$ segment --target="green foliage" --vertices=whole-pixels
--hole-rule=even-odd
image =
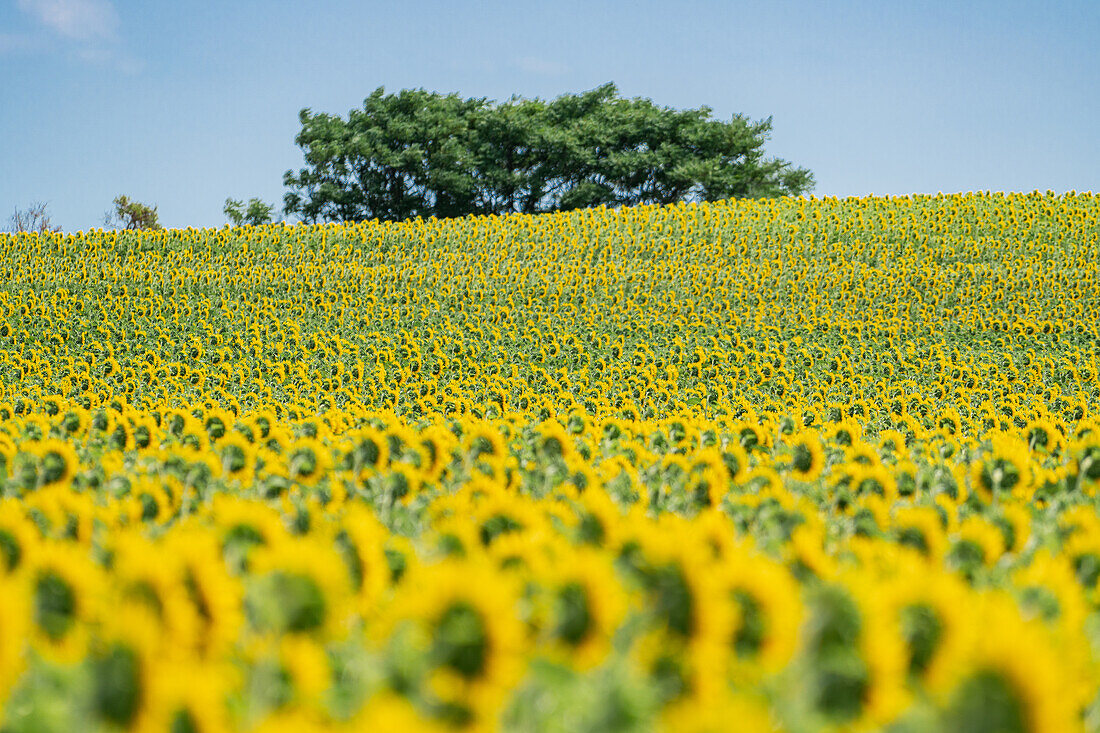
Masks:
[[[241,226],[248,225],[255,226],[272,223],[275,206],[265,203],[255,196],[246,203],[240,200],[227,198],[224,205],[223,211],[234,226]]]
[[[765,157],[763,148],[771,129],[771,118],[755,121],[736,114],[728,122],[713,119],[709,107],[677,111],[642,98],[622,99],[613,83],[586,92],[564,95],[550,101],[514,97],[503,103],[416,90],[387,94],[380,87],[365,100],[361,110],[351,110],[346,118],[303,109],[299,116],[302,128],[295,140],[304,152],[306,167],[285,173],[284,210],[307,221],[447,217],[475,214],[536,213],[587,207],[800,195],[813,189],[813,174],[786,161]]]
[[[127,230],[158,230],[163,229],[159,222],[157,207],[150,207],[138,201],[131,201],[126,195],[121,195],[112,200],[115,207],[114,212],[108,211],[104,217],[104,224],[109,228],[119,228]]]

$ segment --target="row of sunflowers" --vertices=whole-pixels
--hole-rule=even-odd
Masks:
[[[0,236],[0,728],[6,731],[451,730],[581,731],[1067,730],[1100,728],[1100,383],[1100,203],[1092,194],[1030,194],[730,202],[438,221]]]

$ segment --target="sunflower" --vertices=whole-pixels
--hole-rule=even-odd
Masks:
[[[365,476],[381,470],[389,463],[389,444],[384,434],[380,431],[367,427],[352,430],[345,434],[341,443],[343,452],[339,465],[345,470],[357,471],[361,475]]]
[[[1026,504],[1013,503],[1002,505],[1001,510],[1001,515],[997,521],[1004,535],[1004,543],[1007,551],[1020,554],[1028,544],[1032,531],[1032,513]]]
[[[826,427],[825,436],[833,443],[839,446],[851,446],[862,438],[862,427],[858,422],[851,418],[846,418]]]
[[[918,507],[900,507],[895,510],[891,526],[897,542],[901,545],[911,547],[937,563],[943,557],[948,545],[942,516],[935,508],[927,506]]]
[[[273,412],[267,411],[261,411],[251,415],[245,423],[253,428],[257,440],[266,440],[269,436],[272,426],[277,423],[277,418]]]
[[[1022,437],[1027,441],[1028,448],[1033,451],[1037,451],[1049,455],[1058,455],[1065,447],[1065,441],[1064,437],[1055,424],[1049,420],[1041,419],[1032,421],[1024,428]]]
[[[763,425],[744,423],[736,428],[737,442],[746,452],[765,451],[769,450],[770,437],[767,431]]]
[[[925,681],[929,669],[944,651],[953,647],[957,635],[968,625],[967,608],[969,589],[955,576],[941,572],[936,563],[906,550],[890,556],[880,555],[872,579],[875,589],[871,591],[876,608],[884,622],[899,632],[905,645],[906,673],[914,680]]]
[[[1100,525],[1091,514],[1088,519],[1075,528],[1071,527],[1072,534],[1063,542],[1062,554],[1072,562],[1077,578],[1081,585],[1090,591],[1096,590],[1100,577]]]
[[[134,427],[127,415],[115,413],[111,410],[108,414],[108,423],[104,430],[104,437],[108,446],[113,449],[122,452],[132,451],[137,447],[135,442]]]
[[[552,653],[566,659],[579,669],[588,669],[600,663],[610,651],[612,638],[622,622],[626,607],[626,596],[616,577],[610,556],[590,548],[578,548],[557,559],[548,572],[540,575],[540,582],[545,584],[547,597],[544,602],[549,605],[547,631]]]
[[[573,438],[557,420],[545,420],[536,427],[536,453],[550,460],[562,459],[567,461],[572,457],[574,450]]]
[[[287,450],[287,465],[289,477],[307,486],[316,486],[326,474],[331,464],[331,451],[316,438],[301,438],[293,443]]]
[[[424,652],[431,669],[429,688],[431,696],[477,720],[491,715],[523,674],[526,644],[524,627],[517,610],[518,590],[508,578],[494,571],[492,567],[477,561],[452,559],[411,569],[409,578],[403,582],[390,611],[390,624],[411,622],[423,632],[426,645]]]
[[[220,540],[223,552],[232,565],[243,568],[251,549],[255,547],[272,545],[287,536],[281,515],[272,507],[266,503],[241,499],[220,493],[214,495],[208,511],[218,531],[216,535]]]
[[[67,487],[80,467],[80,459],[74,447],[67,442],[59,439],[48,438],[44,440],[25,443],[21,446],[22,450],[37,457],[37,482],[40,487]]]
[[[771,675],[778,672],[791,660],[798,645],[803,615],[803,608],[797,583],[786,568],[766,558],[744,550],[740,550],[728,556],[719,571],[719,584],[735,601],[739,611],[729,642],[732,649],[732,675],[740,683],[752,682],[761,674]]]
[[[473,467],[483,474],[490,476],[497,476],[502,469],[506,448],[504,440],[496,428],[489,423],[480,422],[471,426],[464,439],[464,451]]]
[[[618,546],[618,530],[621,524],[622,511],[609,494],[603,491],[587,491],[581,495],[575,507],[577,519],[574,528],[575,541],[595,546],[612,548]]]
[[[436,425],[428,427],[420,433],[419,442],[424,458],[420,467],[425,482],[435,482],[439,481],[451,460],[453,450],[457,442],[451,432],[444,427]]]
[[[567,474],[565,480],[558,488],[565,496],[575,500],[586,493],[590,489],[597,490],[600,486],[600,480],[593,466],[584,458],[577,455],[566,463]]]
[[[223,477],[247,482],[252,476],[255,467],[257,451],[255,445],[239,433],[231,432],[220,439],[216,447],[221,459]]]
[[[466,557],[476,553],[481,543],[479,528],[465,517],[451,516],[442,516],[432,522],[430,529],[422,538],[429,549],[429,555],[437,553],[442,556]]]
[[[729,490],[731,477],[722,453],[716,448],[708,448],[696,452],[690,457],[685,480],[685,487],[692,502],[702,506],[717,506]]]
[[[952,547],[947,556],[949,563],[969,577],[980,567],[992,567],[1001,557],[1005,550],[1004,535],[997,526],[988,522],[977,516],[971,516],[961,522]]]
[[[422,475],[418,469],[408,463],[398,463],[390,465],[383,479],[388,496],[400,501],[403,505],[408,505],[414,501],[419,494],[422,484]]]
[[[849,488],[856,497],[871,496],[881,497],[889,501],[895,500],[897,496],[897,485],[893,475],[890,471],[878,463],[874,465],[854,464],[843,469],[849,478]]]
[[[13,466],[13,460],[16,456],[17,450],[15,445],[7,435],[0,433],[0,479],[4,479],[11,474]]]
[[[91,672],[93,688],[93,710],[96,717],[110,725],[127,728],[136,723],[145,713],[150,691],[149,673],[163,653],[165,642],[171,643],[172,639],[166,638],[154,612],[145,604],[129,602],[113,604],[112,612],[105,617],[86,660]]]
[[[964,424],[959,412],[953,408],[947,408],[939,411],[939,414],[936,420],[936,427],[945,432],[945,434],[953,436],[958,434],[963,430]]]
[[[962,730],[989,728],[997,730],[1063,731],[1079,728],[1081,698],[1066,692],[1079,689],[1068,676],[1070,672],[1062,663],[1051,639],[1038,620],[1023,621],[1012,599],[990,592],[971,599],[968,607],[981,624],[965,625],[930,665],[927,675],[929,688],[940,702],[943,725]]]
[[[907,446],[906,438],[900,431],[893,429],[888,429],[880,432],[878,446],[881,451],[895,457],[903,456]]]
[[[33,648],[46,657],[60,661],[73,661],[83,656],[87,645],[89,625],[101,618],[105,580],[101,569],[91,561],[80,547],[58,542],[40,544],[22,576],[32,606],[31,643]]]
[[[317,634],[328,636],[346,630],[350,621],[349,604],[352,598],[351,585],[342,559],[330,540],[308,537],[287,538],[273,545],[258,548],[250,559],[250,583],[245,599],[246,616],[258,632]]]
[[[536,503],[529,499],[500,490],[495,490],[476,502],[473,508],[472,522],[478,529],[481,544],[487,547],[493,543],[497,538],[510,533],[534,531],[545,526],[546,518],[539,510]]]
[[[707,694],[714,692],[724,679],[728,660],[728,642],[736,621],[737,608],[732,598],[724,592],[708,558],[710,549],[700,542],[685,542],[683,529],[690,524],[684,520],[670,517],[664,527],[639,527],[641,555],[640,578],[647,596],[650,633],[639,650],[642,655],[644,668],[660,676],[667,662],[680,669],[675,674],[683,691]]]
[[[788,443],[790,451],[790,470],[793,476],[801,481],[812,482],[820,476],[824,468],[824,453],[819,435],[814,430],[802,430],[789,438]]]
[[[90,412],[81,407],[74,405],[58,416],[57,421],[66,437],[75,438],[82,437],[90,424]]]
[[[229,432],[235,422],[235,418],[232,412],[223,409],[215,408],[206,411],[203,417],[202,422],[203,427],[212,442],[216,443]]]

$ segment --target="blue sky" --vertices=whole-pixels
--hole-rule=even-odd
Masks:
[[[717,115],[775,116],[769,152],[815,171],[818,196],[981,190],[1100,190],[1100,1],[1069,2],[852,2],[488,1],[327,2],[56,0],[0,0],[0,227],[15,207],[47,201],[56,221],[70,231],[97,226],[117,193],[155,204],[167,226],[219,226],[226,196],[281,202],[283,171],[301,165],[301,151],[293,144],[299,108],[345,114],[379,85],[394,91],[408,86],[500,99],[513,95],[551,97],[615,81],[625,96],[643,96],[674,107],[711,106]]]

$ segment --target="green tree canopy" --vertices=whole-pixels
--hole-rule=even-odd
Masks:
[[[137,230],[158,230],[164,228],[160,225],[157,207],[151,207],[138,201],[130,200],[126,195],[119,195],[113,201],[115,211],[108,211],[104,216],[104,223],[106,227],[114,229]]]
[[[248,202],[227,198],[223,208],[223,212],[234,226],[250,225],[255,226],[271,223],[275,207],[256,197],[252,197]]]
[[[800,195],[813,189],[812,173],[781,159],[766,157],[763,148],[771,130],[771,118],[755,121],[737,114],[728,121],[715,120],[709,107],[681,110],[658,106],[646,98],[622,99],[613,83],[586,92],[564,95],[550,101],[514,97],[503,103],[416,90],[388,94],[380,87],[345,118],[303,109],[299,116],[302,128],[294,140],[303,150],[306,167],[285,173],[284,211],[308,221],[448,217],[469,214],[536,213],[600,205],[614,206],[694,200]]]

